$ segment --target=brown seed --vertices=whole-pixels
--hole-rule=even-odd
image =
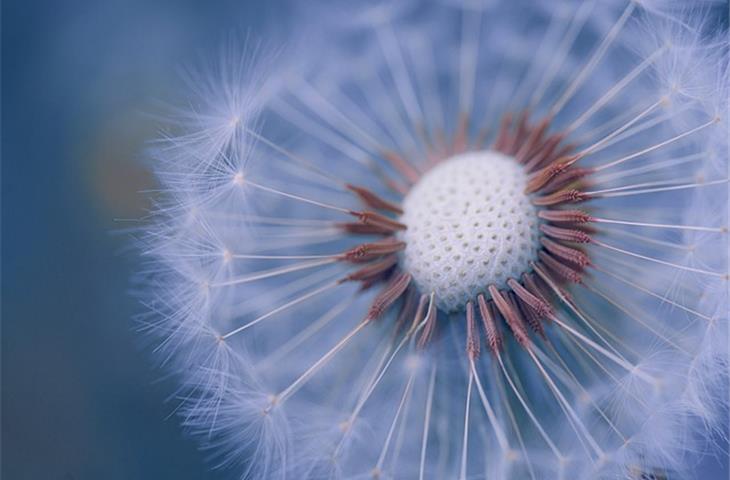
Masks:
[[[403,272],[400,272],[392,277],[391,281],[383,287],[374,300],[365,318],[366,323],[378,318],[405,292],[411,281],[411,275]]]
[[[385,200],[370,190],[366,188],[350,184],[346,184],[346,188],[356,194],[359,199],[368,206],[375,209],[388,211],[400,215],[404,213],[400,206],[392,202]]]

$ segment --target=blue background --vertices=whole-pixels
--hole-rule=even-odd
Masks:
[[[211,479],[228,477],[207,468],[204,457],[184,435],[165,398],[175,387],[152,367],[147,350],[140,345],[131,318],[140,309],[128,293],[135,264],[135,253],[129,250],[128,220],[143,216],[147,207],[142,191],[155,185],[140,159],[145,141],[155,136],[155,122],[148,113],[156,113],[158,99],[170,99],[170,86],[179,86],[178,66],[190,63],[205,52],[216,52],[228,33],[259,32],[265,24],[284,29],[290,19],[282,2],[242,1],[49,0],[45,1],[4,1],[2,7],[2,478],[7,479]],[[700,465],[702,479],[727,478],[726,458],[707,458]]]

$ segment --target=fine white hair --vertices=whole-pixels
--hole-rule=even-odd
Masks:
[[[165,118],[162,133],[149,149],[160,188],[139,245],[147,261],[138,286],[145,309],[139,324],[165,369],[181,380],[173,399],[184,423],[214,458],[213,464],[248,479],[351,478],[510,478],[692,478],[692,451],[711,448],[706,438],[726,435],[728,347],[728,104],[729,80],[727,28],[717,17],[716,2],[687,3],[667,0],[553,1],[410,0],[403,2],[317,2],[298,12],[304,26],[276,53],[248,41],[228,43],[216,60],[185,74],[188,97]],[[523,286],[505,281],[490,291],[477,289],[439,312],[439,291],[417,291],[405,266],[402,244],[383,242],[373,264],[362,237],[402,228],[397,206],[432,163],[453,157],[453,151],[496,147],[512,122],[527,129],[540,118],[566,149],[563,158],[579,157],[586,176],[573,200],[587,200],[585,229],[566,231],[554,217],[584,206],[564,203],[555,211],[540,206],[544,251],[530,259]],[[584,263],[574,269],[553,260],[562,255]],[[517,311],[530,324],[522,330],[506,312]],[[363,202],[390,212],[389,216],[364,213]],[[554,236],[580,235],[576,249]],[[551,300],[544,319],[536,321],[542,298]],[[363,264],[389,277],[364,277]],[[499,321],[490,332],[489,311]]]

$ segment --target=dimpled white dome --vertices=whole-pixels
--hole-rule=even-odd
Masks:
[[[449,312],[462,309],[468,300],[473,300],[491,284],[503,289],[509,278],[519,279],[520,275],[529,269],[529,262],[536,258],[539,236],[537,210],[524,191],[527,180],[524,170],[513,158],[494,151],[480,151],[462,154],[447,160],[427,172],[406,196],[403,206],[404,212],[400,220],[408,227],[401,236],[406,245],[402,260],[404,270],[410,273],[422,293],[435,292],[439,308]]]

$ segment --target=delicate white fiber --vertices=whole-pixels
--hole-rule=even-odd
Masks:
[[[638,0],[421,1],[301,2],[300,29],[275,62],[262,51],[237,55],[231,47],[212,66],[187,78],[194,88],[150,149],[161,188],[140,244],[148,264],[141,273],[142,333],[155,341],[159,362],[180,380],[175,409],[218,466],[244,479],[668,479],[695,478],[693,456],[727,434],[728,390],[728,51],[727,26],[710,1]],[[544,138],[556,139],[554,155],[543,169],[538,153],[548,151]]]

